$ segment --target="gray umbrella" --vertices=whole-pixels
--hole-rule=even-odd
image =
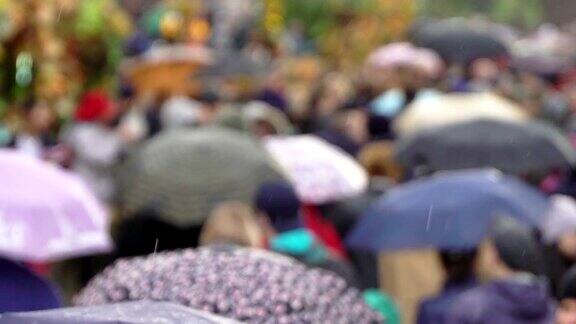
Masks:
[[[214,206],[220,202],[228,200],[251,202],[254,193],[262,183],[281,179],[265,150],[249,136],[239,132],[217,128],[203,128],[196,130],[176,130],[165,133],[152,140],[127,160],[123,168],[128,176],[120,184],[121,205],[126,213],[132,213],[145,208],[154,208],[166,222],[179,226],[199,225],[209,214]]]
[[[205,312],[196,310],[180,305],[167,302],[137,301],[139,302],[129,302],[114,304],[84,307],[74,307],[32,312],[16,313],[11,313],[3,315],[0,319],[0,323],[5,324],[71,324],[80,323],[84,324],[131,323],[137,324],[152,323],[177,324],[195,323],[200,324],[214,324],[218,323],[229,324],[240,323],[233,320],[231,320]]]
[[[217,54],[214,63],[198,72],[195,77],[211,78],[214,77],[231,77],[254,76],[260,76],[266,73],[268,68],[266,65],[253,59],[248,56],[241,53],[233,52]]]
[[[431,171],[487,167],[493,167],[509,173],[518,174],[546,171],[555,168],[568,168],[576,161],[575,153],[567,139],[556,128],[540,122],[516,123],[492,120],[476,120],[471,122],[464,122],[422,131],[399,142],[396,147],[396,159],[408,168],[424,167]]]

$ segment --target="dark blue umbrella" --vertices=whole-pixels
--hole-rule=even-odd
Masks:
[[[518,219],[532,225],[538,225],[540,217],[548,206],[547,198],[536,190],[514,177],[506,176],[496,170],[469,170],[440,173],[429,178],[411,182],[393,189],[372,205],[347,238],[347,243],[354,248],[376,251],[431,247],[442,249],[464,249],[476,247],[483,238],[494,216],[507,215]]]

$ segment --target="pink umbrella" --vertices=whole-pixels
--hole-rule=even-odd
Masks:
[[[403,66],[406,67],[412,67],[418,69],[423,73],[431,77],[437,77],[444,67],[442,60],[438,54],[430,50],[416,47],[409,43],[403,42],[393,43],[381,47],[373,51],[369,56],[367,62],[368,66],[378,69],[391,69]]]
[[[302,135],[304,136],[279,136],[266,139],[265,146],[272,156],[285,172],[288,178],[293,184],[300,199],[307,203],[320,204],[354,196],[366,191],[368,184],[368,178],[365,171],[353,158],[343,151],[319,138],[314,136]]]
[[[368,58],[368,64],[374,67],[383,69],[387,68],[391,68],[402,65],[413,65],[413,61],[416,54],[416,48],[409,43],[392,43],[378,48],[372,52]]]
[[[0,150],[0,177],[2,185],[0,187],[0,255],[18,260],[39,262],[50,261],[70,257],[109,251],[111,247],[111,240],[108,233],[108,214],[78,177],[46,162],[9,150]]]

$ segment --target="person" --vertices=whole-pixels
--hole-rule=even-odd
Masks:
[[[258,214],[267,217],[275,230],[280,233],[304,227],[304,225],[301,214],[301,209],[300,202],[293,187],[289,183],[280,181],[278,182],[273,182],[262,184],[255,195],[254,204]]]
[[[477,252],[475,248],[470,250],[459,250],[451,251],[445,250],[440,252],[441,261],[447,277],[442,291],[436,296],[426,299],[421,303],[417,323],[420,324],[441,324],[446,322],[446,317],[456,299],[463,293],[477,286],[478,283],[475,277],[474,269]]]
[[[259,138],[275,135],[290,135],[293,131],[293,127],[285,114],[268,104],[260,101],[253,101],[248,103],[243,107],[242,116],[243,125],[245,130]]]
[[[335,113],[345,106],[354,96],[354,87],[351,80],[342,74],[336,73],[329,73],[322,79],[311,98],[309,104],[310,109],[308,110],[307,115],[301,123],[300,128],[305,133],[316,133],[329,127]]]
[[[310,230],[334,256],[345,258],[346,254],[343,243],[335,227],[329,220],[325,219],[318,208],[313,205],[302,205],[295,190],[289,183],[282,181],[265,183],[261,186],[256,193],[254,203],[258,212],[263,216],[269,220],[272,226],[278,233],[282,233],[297,229],[306,228]]]
[[[265,248],[269,237],[273,231],[265,225],[265,223],[259,220],[252,208],[244,203],[231,201],[221,203],[215,208],[203,225],[199,241],[200,245],[223,244],[232,244],[246,247]]]
[[[275,252],[287,255],[309,266],[326,270],[337,274],[347,282],[349,286],[361,289],[362,285],[358,274],[351,264],[343,259],[333,255],[316,237],[310,230],[302,228],[280,233],[270,239],[270,249]]]
[[[557,194],[550,197],[551,204],[549,209],[543,216],[542,235],[542,239],[544,246],[544,254],[546,267],[546,271],[551,287],[552,292],[556,297],[560,297],[560,288],[562,279],[567,270],[576,262],[576,202],[573,198],[566,196]]]
[[[396,184],[402,181],[404,177],[404,169],[394,161],[393,142],[389,141],[375,141],[364,146],[360,152],[358,158],[359,162],[367,171],[372,180],[375,179],[380,179],[389,183],[389,186]]]
[[[22,129],[10,138],[8,142],[7,147],[15,149],[23,153],[40,159],[44,159],[50,149],[55,147],[58,143],[54,128],[56,124],[56,116],[54,112],[48,104],[40,101],[31,100],[23,105],[24,117],[24,121]]]
[[[221,99],[217,93],[213,91],[205,91],[195,98],[195,99],[200,105],[198,120],[200,125],[209,125],[214,123],[222,108],[222,104]]]
[[[75,122],[64,135],[63,141],[73,150],[75,158],[72,164],[72,170],[81,176],[89,186],[103,202],[110,202],[114,195],[114,184],[112,172],[112,168],[118,160],[125,145],[133,140],[132,134],[120,132],[114,125],[117,120],[117,110],[114,104],[102,90],[90,90],[82,97],[75,113]]]
[[[532,229],[516,220],[508,217],[498,217],[490,233],[489,239],[481,246],[479,258],[480,275],[488,279],[487,283],[463,293],[454,303],[444,322],[448,324],[501,323],[549,323],[553,320],[554,312],[553,302],[548,290],[547,282],[539,277],[543,272],[542,255],[538,240]]]
[[[152,99],[150,93],[137,94],[131,85],[127,83],[124,83],[120,85],[117,98],[117,104],[119,113],[118,128],[131,133],[135,141],[139,141],[143,140],[147,137],[149,132],[146,117],[146,110],[149,106]]]
[[[356,156],[362,147],[368,140],[368,123],[367,116],[360,102],[351,101],[327,118],[324,127],[316,132],[316,135],[343,150],[352,156]]]
[[[161,109],[160,118],[162,130],[180,129],[183,128],[190,128],[198,124],[200,104],[191,99],[186,96],[177,95],[171,97],[166,101]]]
[[[114,258],[119,258],[146,255],[150,253],[164,251],[186,248],[193,248],[198,246],[202,229],[202,225],[185,227],[179,227],[164,221],[155,208],[152,206],[138,211],[129,216],[119,224],[114,237],[116,248]]]
[[[565,275],[562,280],[561,286],[560,299],[558,307],[556,311],[556,324],[571,324],[576,323],[576,267],[572,267]]]
[[[0,291],[2,292],[0,298],[0,314],[6,312],[19,312],[41,310],[62,307],[62,300],[55,288],[49,283],[18,263],[0,257]]]

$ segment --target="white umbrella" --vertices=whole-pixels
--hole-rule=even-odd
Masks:
[[[525,121],[529,119],[528,115],[517,105],[508,100],[491,93],[477,93],[473,94],[449,94],[422,99],[418,100],[407,108],[396,120],[393,126],[396,133],[402,137],[427,128],[446,125],[458,122],[463,122],[478,119],[493,119],[511,122]]]
[[[308,203],[320,204],[354,196],[365,191],[368,185],[368,176],[364,169],[350,156],[338,148],[314,136],[302,135],[300,136],[270,137],[265,140],[265,146],[272,156],[285,172],[288,178],[293,184],[300,199]]]

